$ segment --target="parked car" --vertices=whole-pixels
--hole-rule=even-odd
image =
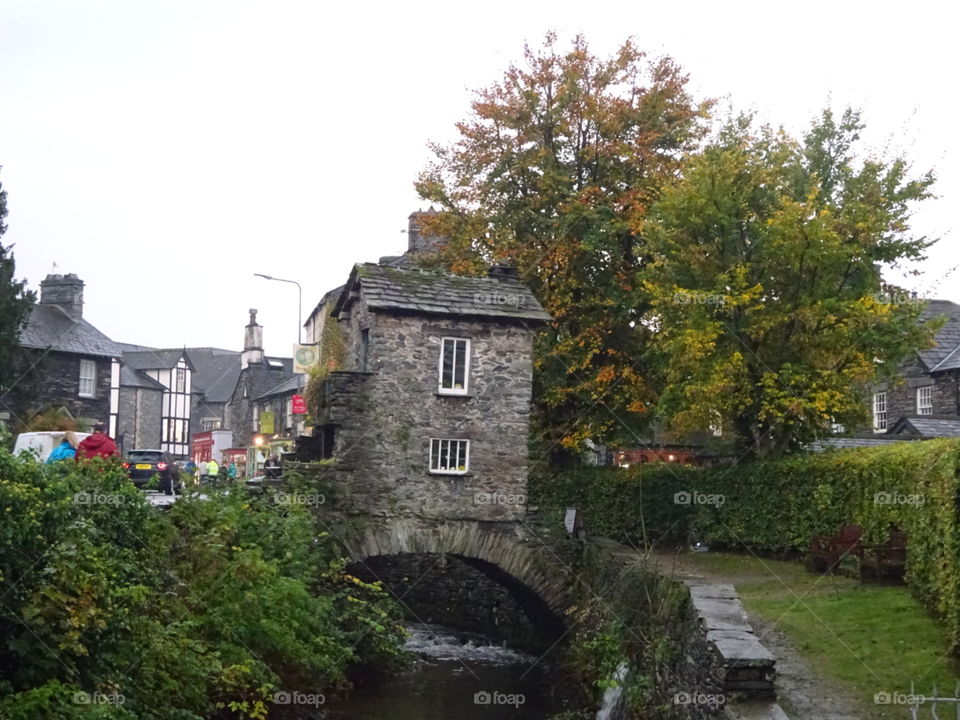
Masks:
[[[132,482],[138,487],[142,488],[149,483],[154,476],[159,476],[158,489],[168,496],[181,491],[181,479],[178,465],[168,452],[155,449],[135,449],[128,452],[124,465]]]
[[[13,451],[15,455],[23,451],[28,451],[35,455],[40,462],[46,461],[52,451],[63,439],[64,431],[37,431],[18,434],[16,438]],[[78,443],[88,437],[89,433],[74,432]]]

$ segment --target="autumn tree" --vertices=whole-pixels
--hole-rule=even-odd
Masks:
[[[742,452],[762,456],[780,455],[800,443],[828,433],[832,421],[854,427],[866,420],[864,394],[878,373],[891,374],[905,355],[929,342],[930,332],[916,324],[921,305],[900,289],[883,285],[880,269],[921,258],[930,241],[911,232],[910,217],[916,203],[930,197],[933,174],[912,177],[903,158],[858,160],[857,145],[863,125],[859,113],[848,110],[839,119],[826,110],[801,141],[744,117],[728,123],[713,141],[685,166],[681,182],[665,191],[647,225],[647,235],[658,256],[646,280],[654,301],[646,322],[654,331],[663,388],[657,414],[679,432],[721,424],[736,440]]]
[[[650,59],[629,40],[609,59],[594,56],[581,36],[564,51],[551,33],[540,48],[525,47],[523,65],[511,65],[501,80],[475,94],[468,117],[457,125],[459,139],[448,145],[433,144],[434,159],[415,184],[419,194],[444,211],[424,219],[424,231],[448,238],[440,261],[457,273],[480,273],[492,262],[511,262],[554,320],[549,330],[540,334],[535,359],[535,401],[549,447],[575,448],[586,438],[633,437],[645,426],[655,395],[648,382],[644,351],[650,334],[640,321],[649,308],[649,296],[637,277],[652,257],[643,236],[649,210],[664,186],[678,172],[682,158],[703,136],[708,103],[695,103],[686,89],[687,78],[670,58]]]
[[[5,247],[0,241],[0,410],[8,411],[15,405],[14,398],[16,384],[24,369],[24,359],[20,352],[19,345],[20,332],[28,317],[30,308],[34,301],[34,293],[26,289],[26,281],[15,280],[15,261],[10,247]],[[4,222],[7,215],[7,194],[0,182],[0,240],[7,228]]]

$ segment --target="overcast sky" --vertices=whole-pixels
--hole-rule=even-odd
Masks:
[[[427,141],[449,139],[468,109],[470,90],[495,82],[511,61],[520,61],[524,41],[538,43],[550,28],[566,39],[582,31],[596,53],[606,55],[631,34],[648,53],[672,55],[689,73],[697,97],[714,97],[799,132],[824,105],[863,107],[875,152],[889,148],[907,154],[918,171],[937,169],[939,197],[917,215],[914,226],[942,239],[910,286],[923,294],[960,301],[953,230],[960,191],[955,73],[960,66],[954,21],[947,3],[809,2],[592,2],[376,3],[104,0],[0,0],[0,181],[8,192],[7,244],[14,243],[18,271],[34,288],[52,270],[77,273],[85,282],[85,317],[114,340],[166,347],[207,345],[240,349],[248,308],[258,308],[268,353],[289,355],[297,327],[297,288],[252,277],[256,271],[301,282],[304,319],[324,292],[344,282],[352,264],[403,251],[407,214],[421,206],[411,184],[428,158]]]

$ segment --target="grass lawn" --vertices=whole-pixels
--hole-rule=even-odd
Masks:
[[[864,717],[881,720],[909,718],[906,708],[874,704],[874,694],[881,692],[909,693],[912,680],[917,694],[930,696],[935,682],[942,696],[952,696],[960,675],[960,663],[946,655],[947,646],[945,629],[913,597],[905,587],[873,584],[835,575],[825,577],[807,572],[800,563],[761,559],[752,556],[711,552],[685,555],[684,562],[708,573],[728,576],[735,585],[746,609],[782,632],[810,666],[823,675],[834,678],[849,689],[863,703]],[[954,707],[940,705],[940,717],[953,717]]]

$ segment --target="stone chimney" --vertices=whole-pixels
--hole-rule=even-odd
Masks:
[[[488,277],[501,281],[519,281],[519,276],[518,271],[511,265],[504,262],[500,262],[489,267],[487,273]]]
[[[444,240],[441,236],[421,235],[421,217],[426,216],[433,216],[438,214],[436,210],[431,206],[428,211],[418,211],[411,213],[408,219],[408,254],[431,253],[437,252]]]
[[[264,360],[264,355],[262,338],[263,328],[257,323],[256,319],[257,309],[249,309],[250,320],[245,329],[244,344],[244,348],[241,357],[241,369],[247,368],[251,364],[261,364]]]
[[[83,302],[83,294],[84,282],[75,274],[71,273],[66,275],[50,274],[40,283],[40,304],[55,305],[61,308],[72,318],[78,320],[82,318]]]

